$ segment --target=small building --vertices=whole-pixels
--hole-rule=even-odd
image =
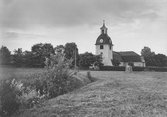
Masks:
[[[121,64],[119,65],[121,66],[125,66],[130,62],[131,62],[135,65],[133,66],[138,66],[145,67],[145,63],[144,58],[139,55],[133,51],[131,51],[117,52],[113,51],[113,44],[111,38],[108,36],[107,31],[108,30],[105,25],[105,23],[103,20],[103,26],[100,28],[101,32],[101,33],[96,40],[95,47],[96,45],[96,55],[97,55],[101,54],[103,59],[103,61],[102,61],[105,66],[113,66],[112,64],[112,60],[115,59],[119,60]]]

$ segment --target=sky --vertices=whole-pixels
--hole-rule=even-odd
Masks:
[[[157,54],[159,53],[167,55],[167,0],[0,0],[0,46],[6,46],[12,53],[16,49],[20,48],[30,51],[33,45],[39,43],[51,43],[55,47],[58,45],[64,45],[67,43],[74,42],[78,45],[79,53],[90,52],[95,53],[95,43],[97,38],[100,34],[100,28],[102,25],[103,20],[105,20],[106,27],[108,28],[108,34],[112,40],[113,45],[114,43],[113,51],[134,51],[139,54],[144,47],[145,46],[149,47],[151,50]]]

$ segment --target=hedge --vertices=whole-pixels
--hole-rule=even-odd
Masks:
[[[152,71],[163,72],[167,72],[167,67],[145,67],[145,71]]]
[[[125,67],[123,66],[101,66],[100,69],[102,71],[125,71]]]
[[[167,67],[138,67],[134,66],[133,68],[132,66],[133,71],[152,71],[163,72],[167,72]],[[102,71],[125,71],[125,67],[123,66],[101,66],[100,69]]]

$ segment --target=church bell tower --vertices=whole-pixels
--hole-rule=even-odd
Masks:
[[[111,61],[113,58],[113,46],[111,38],[108,36],[107,31],[108,30],[105,25],[105,21],[103,19],[103,26],[100,28],[101,32],[101,33],[97,39],[96,42],[95,47],[96,45],[96,55],[102,54],[103,61],[102,61],[105,66],[112,66],[112,62]]]

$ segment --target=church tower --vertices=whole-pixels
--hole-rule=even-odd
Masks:
[[[111,38],[107,35],[107,29],[105,25],[105,21],[103,19],[103,26],[101,28],[100,27],[101,33],[97,39],[96,42],[95,47],[96,45],[96,55],[102,54],[103,62],[104,65],[112,66],[112,62],[111,61],[113,58],[113,46]]]

